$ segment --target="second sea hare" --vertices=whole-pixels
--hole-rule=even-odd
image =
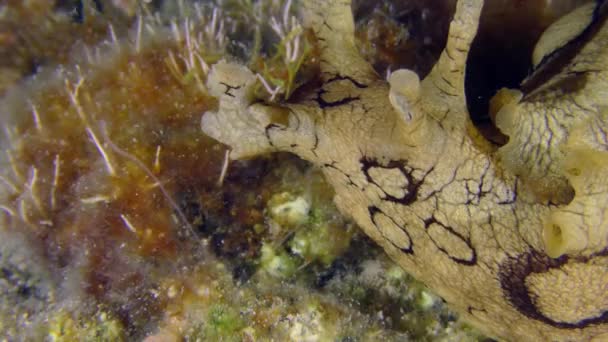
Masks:
[[[430,74],[422,80],[410,70],[396,70],[385,83],[356,52],[350,1],[304,0],[302,19],[315,33],[320,43],[321,86],[296,102],[269,106],[254,100],[255,75],[244,66],[220,61],[212,68],[207,84],[211,94],[219,98],[219,110],[203,115],[202,131],[231,147],[231,158],[245,158],[276,151],[289,151],[317,165],[336,190],[335,202],[342,212],[352,217],[402,267],[429,286],[471,322],[489,335],[514,340],[608,340],[608,221],[604,220],[608,209],[608,167],[607,52],[604,2],[593,2],[561,20],[542,37],[534,56],[538,72],[550,77],[533,76],[522,91],[505,91],[495,120],[498,128],[511,139],[501,149],[486,140],[473,125],[466,106],[464,80],[466,61],[475,35],[484,0],[458,0],[446,47]],[[569,45],[576,53],[558,59],[552,51]],[[570,24],[591,17],[585,25]]]

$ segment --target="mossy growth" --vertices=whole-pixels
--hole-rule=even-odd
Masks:
[[[342,219],[336,220],[337,209],[320,194],[307,194],[297,195],[291,192],[280,192],[271,197],[267,204],[266,213],[269,219],[269,225],[273,227],[275,237],[274,241],[265,243],[261,250],[260,267],[273,276],[281,278],[288,278],[293,276],[300,270],[312,264],[318,265],[321,269],[330,267],[334,260],[340,256],[346,251],[355,232],[353,225]]]
[[[119,321],[102,311],[93,316],[76,318],[71,314],[65,311],[59,310],[54,316],[50,318],[47,328],[47,332],[45,340],[54,341],[104,341],[125,341],[125,332],[123,326]]]
[[[283,248],[273,248],[271,244],[264,244],[261,249],[260,266],[262,270],[263,270],[272,276],[278,278],[290,278],[295,274],[299,267],[300,261],[293,256],[288,254]]]
[[[297,230],[288,245],[293,253],[301,257],[307,263],[314,262],[318,262],[327,267],[339,256],[343,254],[350,245],[350,241],[354,233],[354,227],[348,224],[341,226],[337,226],[328,220],[325,213],[321,209],[315,208],[311,213],[308,221],[304,229]]]
[[[275,222],[283,226],[293,227],[305,223],[308,219],[311,203],[301,196],[295,196],[294,194],[287,192],[283,192],[275,195],[268,202],[269,215]]]
[[[235,308],[220,304],[213,306],[209,311],[206,321],[202,325],[199,330],[189,337],[191,340],[212,341],[241,341],[241,336],[240,331],[246,327],[245,323]]]
[[[296,89],[302,85],[314,79],[318,75],[319,51],[314,33],[302,27],[295,15],[298,2],[287,1],[283,2],[273,1],[245,1],[229,0],[221,3],[227,14],[241,19],[234,22],[235,27],[229,37],[239,43],[230,47],[229,50],[241,56],[252,71],[258,74],[260,82],[256,84],[255,92],[257,97],[266,99],[271,102],[288,100]]]
[[[253,62],[253,69],[258,71],[263,78],[267,80],[274,88],[282,90],[284,100],[286,100],[292,95],[293,91],[306,82],[309,81],[316,72],[317,66],[314,59],[310,58],[316,52],[315,45],[314,36],[307,32],[300,26],[296,26],[290,32],[286,34],[276,46],[274,54],[268,58],[260,58]],[[297,45],[298,52],[289,51],[295,47],[287,48],[293,41],[297,41]],[[258,94],[262,87],[258,86]]]

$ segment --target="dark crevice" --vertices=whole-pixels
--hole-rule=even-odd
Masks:
[[[445,45],[450,21],[455,8],[455,0],[417,0],[405,1],[395,0],[373,1],[353,0],[353,12],[356,24],[356,35],[359,49],[362,54],[373,66],[379,75],[385,75],[387,69],[394,70],[402,68],[406,68],[414,71],[422,78],[427,75],[438,59]]]
[[[486,6],[483,11],[478,34],[473,42],[467,63],[465,86],[467,104],[473,123],[487,139],[498,145],[504,145],[508,140],[495,126],[489,103],[491,98],[502,88],[521,89],[520,85],[532,72],[532,53],[535,45],[545,29],[553,22],[579,5],[586,1],[572,1],[551,7],[540,1],[516,2],[506,2],[501,5],[497,4]]]
[[[605,3],[605,0],[596,0],[596,7],[593,13],[588,26],[574,38],[566,43],[560,48],[544,57],[535,71],[522,84],[522,90],[526,95],[534,93],[536,89],[540,88],[554,76],[562,71],[576,56],[581,50],[595,35],[608,17],[608,7]],[[559,87],[567,92],[576,90],[585,84],[586,73],[571,73],[551,87]]]

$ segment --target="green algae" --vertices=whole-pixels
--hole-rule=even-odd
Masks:
[[[350,244],[350,241],[354,233],[354,228],[352,224],[346,224],[339,226],[327,219],[319,209],[312,210],[308,225],[302,229],[297,230],[293,237],[288,244],[292,252],[300,257],[307,263],[318,262],[326,267],[330,266],[335,259],[344,253]]]
[[[49,319],[47,327],[48,331],[45,340],[63,342],[80,340],[85,341],[101,341],[105,342],[116,341],[125,341],[125,334],[123,326],[119,321],[108,316],[108,314],[102,311],[99,312],[91,318],[85,318],[75,319],[68,313],[63,311],[59,311]]]
[[[277,251],[268,245],[263,245],[261,252],[260,267],[274,277],[281,278],[290,278],[297,272],[299,265],[299,261],[285,251]]]
[[[204,325],[200,331],[196,331],[187,339],[206,341],[241,341],[239,331],[245,327],[245,324],[237,311],[233,308],[221,305],[215,305],[210,310]]]

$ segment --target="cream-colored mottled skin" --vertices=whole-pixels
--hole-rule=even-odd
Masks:
[[[388,84],[377,76],[355,49],[353,20],[349,1],[303,0],[303,21],[315,31],[321,45],[322,86],[299,102],[272,106],[255,102],[252,93],[255,77],[247,68],[222,61],[214,66],[207,82],[211,93],[219,98],[219,110],[202,115],[203,132],[232,147],[231,158],[244,158],[275,151],[290,151],[320,167],[336,191],[335,201],[342,212],[353,217],[365,232],[405,269],[433,289],[468,320],[489,335],[514,341],[567,340],[608,340],[608,254],[607,250],[608,166],[608,114],[597,104],[607,98],[593,81],[581,86],[577,93],[568,95],[559,87],[547,88],[533,100],[516,96],[499,112],[499,122],[512,140],[503,153],[507,159],[519,153],[524,161],[535,147],[565,154],[553,171],[568,180],[577,194],[569,205],[548,205],[516,175],[548,168],[541,162],[514,164],[501,162],[499,151],[479,134],[469,119],[464,92],[464,69],[484,1],[480,0],[459,0],[450,29],[447,45],[433,71],[421,82],[413,72],[402,69],[391,74]],[[605,41],[590,41],[575,60],[586,60],[566,69],[605,80],[606,64]],[[565,129],[559,144],[547,139],[517,138],[520,131],[545,137],[552,125],[546,120],[558,111],[566,115],[576,115],[584,107],[587,115]],[[587,54],[584,49],[595,49],[600,52]],[[596,35],[603,37],[606,28]]]
[[[574,48],[580,50],[570,63],[557,75],[528,91],[524,98],[515,105],[504,108],[497,116],[497,126],[510,137],[510,141],[500,152],[502,158],[512,172],[522,176],[540,198],[559,204],[568,203],[573,195],[563,169],[565,153],[564,147],[572,128],[598,115],[608,104],[608,73],[606,69],[608,56],[608,29],[603,24],[601,29],[593,35],[593,40]],[[597,10],[596,2],[591,2],[567,15],[551,26],[540,39],[533,54],[533,64],[540,65],[538,74],[552,65],[551,51],[565,44],[575,45],[581,29],[587,26]],[[550,60],[542,65],[542,60]]]

